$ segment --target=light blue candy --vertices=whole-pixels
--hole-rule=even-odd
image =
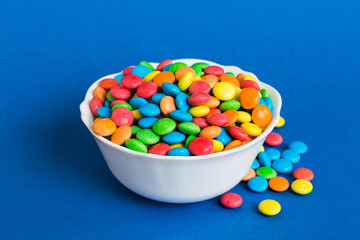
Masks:
[[[174,97],[179,93],[181,92],[179,88],[174,84],[169,82],[164,82],[161,86],[162,89],[164,93],[170,96]]]
[[[288,160],[284,159],[275,159],[272,164],[272,168],[276,170],[277,172],[282,173],[287,173],[291,171],[293,167],[291,163]]]
[[[119,80],[119,82],[121,86],[121,81],[124,76],[123,74],[119,74],[113,78],[116,79],[118,82]]]
[[[160,104],[161,99],[167,95],[161,93],[157,93],[155,94],[151,97],[151,98],[154,103],[159,104]]]
[[[111,102],[108,100],[107,99],[104,103],[104,107],[109,108],[110,108]]]
[[[265,191],[268,187],[268,182],[264,177],[260,176],[256,176],[248,180],[248,188],[253,191],[256,192],[261,192]]]
[[[162,71],[169,71],[169,69],[172,64],[169,64],[165,66]]]
[[[132,74],[137,75],[141,77],[142,78],[143,78],[152,71],[150,68],[144,65],[138,65],[136,66],[132,69],[131,75]]]
[[[260,166],[271,167],[271,159],[267,153],[265,152],[260,152],[258,155],[258,159],[260,164],[262,165]]]
[[[174,144],[179,143],[185,140],[185,135],[183,133],[176,131],[174,131],[170,133],[162,136],[161,139],[165,142],[169,144]]]
[[[181,92],[177,94],[175,100],[177,108],[184,111],[188,111],[190,107],[188,103],[187,102],[188,96],[183,92]]]
[[[99,107],[97,110],[98,115],[102,118],[110,118],[111,116],[111,109],[106,107]]]
[[[148,104],[141,105],[138,110],[143,116],[148,117],[153,117],[159,115],[161,111],[158,105],[152,103],[148,103]]]
[[[259,105],[265,105],[266,107],[266,103],[261,97],[260,100],[258,104]]]
[[[255,159],[251,167],[251,168],[255,170],[259,168],[260,166],[260,164],[258,160],[256,159]]]
[[[159,120],[158,118],[154,117],[145,117],[141,118],[138,122],[138,125],[142,128],[151,128],[156,121]]]
[[[190,156],[190,153],[188,149],[186,148],[181,147],[177,147],[172,149],[166,154],[169,156]]]
[[[288,150],[284,150],[281,154],[281,158],[284,159],[288,160],[289,162],[294,164],[299,162],[301,157],[300,156],[298,153],[290,149],[286,149]]]
[[[220,141],[224,146],[225,146],[232,141],[232,138],[231,137],[224,128],[221,128],[221,132],[216,138],[216,140]]]
[[[138,109],[141,105],[147,104],[149,102],[145,99],[140,97],[134,97],[136,98],[132,98],[129,102],[129,103],[134,109]]]
[[[181,122],[191,122],[193,118],[191,114],[190,115],[187,111],[179,110],[175,110],[170,112],[170,117],[175,120]]]
[[[294,141],[290,143],[289,142],[288,148],[300,154],[302,154],[306,153],[308,149],[307,145],[303,142],[299,141]]]
[[[279,159],[281,155],[281,153],[278,149],[269,147],[265,149],[265,151],[269,156],[271,160]]]
[[[264,100],[266,104],[266,105],[270,110],[271,112],[273,107],[272,101],[270,97],[265,97]]]

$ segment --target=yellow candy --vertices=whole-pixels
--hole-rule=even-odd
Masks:
[[[212,140],[214,146],[213,147],[213,151],[216,152],[221,152],[224,148],[224,146],[220,141],[213,139]]]
[[[291,185],[291,189],[296,193],[302,195],[308,194],[312,191],[313,187],[312,183],[310,181],[303,179],[297,179],[299,180],[295,180]]]
[[[278,214],[281,210],[281,206],[277,201],[269,199],[265,200],[264,200],[259,204],[258,208],[261,213],[268,216],[272,216]]]
[[[242,123],[241,126],[241,128],[245,130],[248,135],[251,136],[255,137],[259,136],[262,132],[261,128],[256,125],[252,123]]]
[[[239,87],[235,87],[235,94],[233,98],[231,99],[239,101],[241,91],[242,91]]]
[[[139,111],[140,110],[133,110],[132,112],[133,116],[136,121],[144,117],[143,116]]]
[[[246,123],[251,122],[252,119],[250,114],[248,112],[242,111],[238,111],[238,117],[237,122],[240,123]]]
[[[260,151],[259,149],[259,153],[262,152],[266,151],[264,150],[264,146],[261,146]]]
[[[280,116],[280,118],[278,122],[278,123],[274,126],[278,128],[284,126],[285,122],[284,118]]]
[[[184,91],[189,88],[193,81],[194,77],[192,72],[188,72],[182,76],[178,83],[178,88],[182,91]]]
[[[231,100],[235,95],[235,87],[231,84],[227,82],[217,82],[213,88],[213,92],[214,96],[220,100]]]
[[[200,76],[196,76],[195,81],[198,80],[202,80]]]
[[[143,78],[143,82],[149,82],[154,80],[152,79],[154,79],[156,75],[157,75],[162,71],[152,71]]]
[[[202,117],[209,113],[210,111],[209,107],[205,106],[198,106],[190,108],[188,112],[194,117]]]
[[[178,144],[174,144],[170,145],[170,149],[172,149],[178,147],[183,147],[184,148],[185,147],[184,143],[176,143]]]
[[[255,79],[257,78],[252,77],[254,76],[248,75],[246,76],[245,76],[243,80],[251,80],[257,83],[259,82]]]

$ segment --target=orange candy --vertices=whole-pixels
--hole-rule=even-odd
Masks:
[[[175,77],[173,73],[169,71],[165,71],[163,72],[162,72],[156,75],[154,79],[153,78],[153,82],[157,84],[158,87],[162,87],[161,86],[164,82],[168,82],[173,83],[175,82]]]
[[[210,108],[210,110],[208,114],[203,117],[206,118],[210,116],[212,114],[221,113],[221,110],[217,108]]]
[[[244,80],[245,76],[245,74],[241,73],[239,73],[236,77],[236,78],[239,82],[240,83]]]
[[[105,102],[107,93],[105,89],[101,87],[96,87],[93,93],[93,96],[97,98],[103,103]]]
[[[225,125],[223,126],[226,127],[232,125],[237,121],[238,117],[238,112],[235,110],[228,110],[222,113],[227,116],[228,116],[229,120],[229,122]]]
[[[111,137],[111,141],[119,145],[120,145],[124,144],[126,140],[130,139],[132,134],[132,130],[131,130],[130,126],[124,125],[116,129],[112,136]]]
[[[224,74],[219,77],[220,81],[224,82],[228,82],[232,84],[235,87],[240,87],[240,83],[239,82],[236,78],[232,76],[227,74]]]
[[[114,86],[119,85],[120,85],[119,81],[118,81],[115,79],[109,78],[105,78],[107,79],[104,79],[99,82],[99,86],[106,90],[108,90]]]
[[[226,148],[225,146],[224,151],[232,149],[243,145],[243,144],[244,143],[239,140],[234,140],[232,141],[226,145]]]
[[[289,184],[288,180],[282,177],[276,176],[278,177],[271,178],[269,181],[269,187],[274,191],[281,192],[285,191],[289,188]]]
[[[243,88],[240,94],[240,102],[242,107],[246,109],[252,109],[255,107],[256,107],[260,100],[260,96],[258,91],[253,88],[245,88],[244,90]]]
[[[162,98],[160,102],[160,108],[162,113],[167,117],[169,116],[170,112],[176,110],[175,101],[173,97],[169,96],[166,96]]]
[[[92,127],[95,133],[101,136],[109,136],[113,134],[116,130],[116,124],[109,118],[104,118],[95,121]]]
[[[272,117],[270,109],[265,105],[258,105],[253,109],[252,114],[252,119],[255,124],[262,128],[262,127],[266,127],[270,122]]]
[[[205,137],[211,139],[216,138],[221,132],[222,131],[220,127],[216,126],[210,126],[208,127],[207,127],[201,130],[201,131],[199,135],[201,137]]]
[[[246,175],[243,177],[242,181],[247,181],[256,176],[256,174],[255,170],[254,170],[251,168],[250,168]]]
[[[179,81],[183,75],[189,72],[192,72],[194,77],[194,81],[196,77],[196,73],[192,68],[188,67],[181,67],[175,72],[175,76],[176,80],[178,80]]]
[[[210,108],[211,110],[211,108],[215,108],[219,106],[220,104],[220,100],[215,97],[211,96],[210,100],[206,103],[204,104],[202,104]]]
[[[205,75],[201,77],[201,79],[213,85],[214,85],[219,82],[219,80],[217,76],[213,75]]]

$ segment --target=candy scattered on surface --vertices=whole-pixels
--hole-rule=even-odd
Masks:
[[[313,180],[314,176],[314,174],[310,169],[304,168],[299,168],[295,170],[294,169],[293,175],[295,179],[304,179],[308,181],[309,181]]]
[[[305,195],[310,193],[312,191],[313,187],[311,182],[307,180],[303,179],[298,179],[291,183],[291,189],[296,193],[301,195]]]
[[[269,216],[273,216],[278,214],[281,210],[281,206],[277,201],[269,199],[268,199],[261,201],[258,207],[259,211],[263,214]]]
[[[235,193],[227,193],[223,195],[222,196],[220,200],[223,206],[227,207],[228,208],[235,208],[239,207],[243,203],[243,199],[242,198],[239,194]]]

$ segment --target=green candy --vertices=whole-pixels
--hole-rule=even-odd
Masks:
[[[140,126],[132,125],[134,126],[130,126],[130,127],[132,131],[132,137],[135,137],[137,133],[138,132],[143,128],[138,127]]]
[[[185,141],[185,147],[187,148],[189,143],[191,143],[189,142],[197,137],[193,135],[191,135],[187,137]]]
[[[198,67],[202,70],[203,70],[208,67],[210,66],[210,65],[204,62],[199,62],[194,64],[190,67]]]
[[[277,172],[272,168],[268,167],[261,167],[256,170],[256,172],[257,176],[261,176],[268,180],[277,176]]]
[[[178,125],[178,127],[179,131],[187,135],[195,135],[199,134],[201,130],[199,126],[194,123],[190,122],[183,122]]]
[[[109,100],[111,102],[116,101],[114,100],[118,100],[117,99],[113,97],[110,93],[110,91],[109,91],[106,96],[107,100]]]
[[[222,102],[219,107],[219,109],[223,112],[229,110],[236,110],[236,111],[240,109],[241,105],[239,101],[235,100],[229,100]]]
[[[143,129],[139,131],[138,131],[136,135],[136,138],[141,141],[141,142],[145,144],[150,145],[157,143],[160,139],[160,137],[154,133],[151,129]]]
[[[170,118],[163,118],[158,120],[153,124],[152,128],[153,132],[158,135],[164,135],[168,134],[173,131],[176,127],[176,124],[174,120]]]
[[[173,73],[174,75],[176,71],[181,67],[187,67],[187,64],[180,62],[176,62],[178,63],[174,63],[170,66],[169,71]]]
[[[131,112],[133,109],[133,108],[130,104],[126,103],[119,103],[115,104],[112,108],[112,111],[116,110],[115,109],[119,107],[123,107],[128,108]]]
[[[231,72],[227,72],[224,74],[230,75],[234,77],[235,77],[235,74]]]
[[[152,71],[156,70],[154,68],[149,62],[145,61],[141,61],[139,64],[139,65],[143,65],[149,67],[151,70]]]
[[[130,149],[138,152],[147,153],[147,148],[144,143],[143,143],[140,141],[136,139],[128,139],[125,143],[126,147]]]
[[[260,94],[261,92],[261,96],[262,98],[269,97],[269,92],[265,89],[261,89]]]
[[[202,69],[199,67],[195,66],[191,66],[191,68],[195,71],[196,75],[200,77],[202,74]]]

